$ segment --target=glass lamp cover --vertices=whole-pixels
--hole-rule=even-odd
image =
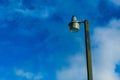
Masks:
[[[73,32],[78,32],[80,28],[80,24],[77,22],[70,22],[69,25],[70,31]]]

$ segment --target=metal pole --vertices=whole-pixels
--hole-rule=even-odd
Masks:
[[[85,38],[86,50],[86,56],[87,68],[87,72],[88,80],[93,80],[92,71],[92,61],[91,56],[90,43],[90,36],[89,31],[88,20],[85,20],[84,23],[85,34]]]

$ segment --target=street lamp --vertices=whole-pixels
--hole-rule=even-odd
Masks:
[[[81,22],[77,20],[78,19],[74,16],[72,16],[72,19],[70,23],[69,22],[69,27],[71,32],[78,32],[80,28],[80,24],[83,23],[84,23],[85,39],[86,49],[86,56],[87,68],[87,72],[88,80],[93,80],[92,71],[92,62],[91,57],[90,44],[90,37],[89,33],[88,20],[85,20]]]

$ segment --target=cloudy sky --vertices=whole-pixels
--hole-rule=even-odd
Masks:
[[[80,21],[85,20],[85,19],[89,20],[90,32],[91,47],[93,68],[93,76],[94,80],[120,80],[120,0],[0,0],[0,80],[87,80],[86,69],[85,45],[84,32],[84,27],[82,24],[78,33],[70,33],[68,25],[72,15],[76,15]]]

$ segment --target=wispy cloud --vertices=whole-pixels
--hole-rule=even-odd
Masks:
[[[16,8],[15,11],[18,12],[19,12],[27,16],[36,17],[36,18],[45,19],[51,17],[55,12],[56,11],[55,8],[48,6],[50,7],[46,6],[42,6],[41,9],[35,9],[31,10],[27,8],[23,9],[21,8]]]
[[[35,74],[34,73],[25,71],[21,69],[15,69],[15,73],[17,77],[18,75],[18,78],[21,77],[28,80],[42,80],[43,79],[43,75],[41,73]]]
[[[82,55],[79,54],[72,56],[68,58],[68,60],[70,64],[70,66],[68,67],[64,67],[60,70],[56,72],[57,80],[83,80],[87,79],[86,76],[87,72],[86,74],[86,67],[85,62],[86,64],[85,59],[86,58]]]
[[[110,0],[111,2],[118,6],[120,6],[120,0]]]

